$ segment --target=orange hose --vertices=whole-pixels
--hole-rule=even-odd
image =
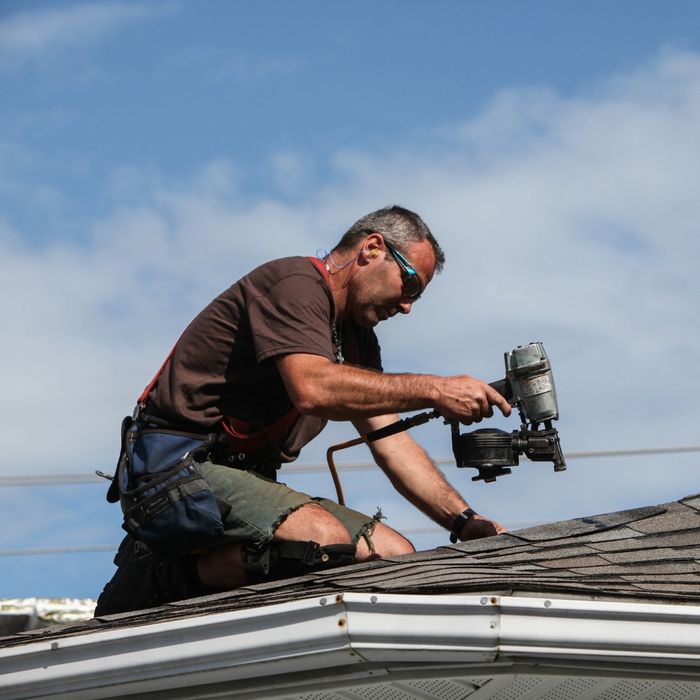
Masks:
[[[337,469],[334,462],[333,455],[334,452],[349,448],[360,444],[367,443],[367,436],[363,436],[352,440],[334,445],[328,448],[326,455],[329,468],[336,491],[338,503],[344,506],[345,502],[342,487]]]

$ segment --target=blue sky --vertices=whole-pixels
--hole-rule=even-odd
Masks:
[[[697,445],[698,250],[697,172],[700,153],[700,6],[695,2],[312,2],[2,2],[0,6],[0,314],[4,327],[1,347],[0,476],[110,471],[114,465],[119,423],[186,323],[202,306],[250,267],[269,258],[330,248],[347,226],[365,212],[395,201],[421,212],[447,251],[447,267],[411,315],[379,327],[387,370],[474,374],[490,381],[502,376],[502,352],[532,340],[543,340],[554,365],[559,393],[563,447],[571,451]],[[522,464],[514,475],[489,486],[471,484],[467,473],[446,471],[477,509],[513,526],[661,502],[696,492],[697,455],[571,461],[567,473],[554,475],[545,465]],[[30,488],[0,486],[0,550],[101,545],[119,541],[119,507],[104,504],[101,484]],[[0,597],[39,595],[95,596],[112,571],[110,553],[0,556]],[[343,477],[350,505],[373,512],[378,504],[398,528],[425,528],[425,520],[393,494],[381,474],[358,472]],[[303,454],[302,463],[321,463],[327,445],[352,437],[350,426],[333,425]],[[449,456],[449,432],[435,422],[414,433],[437,459]],[[288,482],[314,492],[332,493],[326,475],[294,476]],[[447,539],[438,532],[414,537],[418,547],[434,547]],[[364,462],[367,453],[357,449],[346,459]],[[493,425],[514,430],[513,422],[493,420]]]

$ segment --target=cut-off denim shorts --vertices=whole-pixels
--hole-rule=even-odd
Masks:
[[[215,497],[229,506],[231,510],[223,516],[224,534],[217,544],[227,542],[250,542],[254,548],[263,547],[271,542],[275,530],[289,514],[309,503],[317,503],[343,524],[356,544],[362,536],[373,550],[369,537],[381,517],[379,513],[373,517],[340,505],[329,499],[313,497],[251,471],[242,470],[206,461],[195,465],[197,469],[207,482]]]

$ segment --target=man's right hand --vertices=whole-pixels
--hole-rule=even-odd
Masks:
[[[493,406],[497,406],[504,416],[509,416],[511,412],[511,407],[508,401],[492,387],[481,380],[465,375],[442,378],[438,387],[439,395],[434,407],[447,418],[458,420],[467,425],[493,416]]]

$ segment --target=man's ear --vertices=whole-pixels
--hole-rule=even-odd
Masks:
[[[378,233],[372,233],[367,236],[363,243],[363,246],[359,254],[365,258],[372,259],[376,258],[384,244],[382,235]]]

